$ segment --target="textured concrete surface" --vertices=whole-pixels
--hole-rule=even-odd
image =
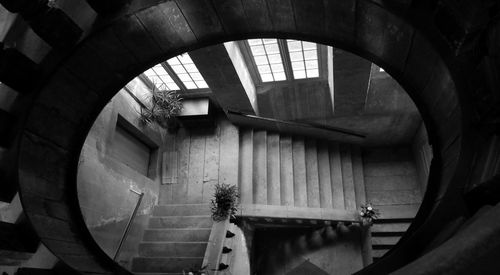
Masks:
[[[488,10],[481,3],[459,4],[449,1],[441,5],[423,5],[402,1],[394,5],[369,1],[269,1],[267,5],[241,5],[241,1],[228,2],[230,9],[225,9],[227,3],[188,1],[167,1],[153,7],[132,5],[128,11],[131,16],[124,17],[92,30],[93,34],[67,53],[53,52],[47,56],[50,48],[25,27],[15,29],[18,34],[9,39],[24,53],[38,62],[45,58],[43,68],[51,78],[43,81],[44,86],[26,98],[23,108],[28,115],[26,127],[19,125],[24,134],[18,138],[20,151],[13,154],[15,162],[19,164],[20,185],[24,204],[37,232],[51,249],[72,266],[83,271],[110,273],[117,267],[99,255],[78,228],[81,224],[81,218],[67,202],[74,200],[74,194],[64,189],[75,184],[71,179],[72,159],[76,159],[75,147],[79,148],[83,133],[73,125],[80,125],[84,128],[91,122],[88,115],[94,113],[135,73],[158,60],[187,48],[220,42],[233,36],[285,33],[331,43],[338,42],[383,64],[415,95],[428,120],[438,162],[432,166],[440,172],[440,178],[432,177],[434,201],[429,202],[425,216],[416,224],[425,234],[418,234],[396,253],[401,258],[393,257],[377,265],[389,269],[406,264],[424,251],[425,247],[415,247],[415,243],[424,243],[445,225],[441,218],[456,214],[456,205],[460,206],[460,196],[453,191],[461,189],[465,175],[463,170],[474,156],[467,149],[471,142],[467,134],[467,122],[462,118],[471,118],[471,113],[461,113],[472,103],[467,100],[476,87],[458,79],[477,78],[476,82],[483,82],[482,74],[472,69],[488,51],[498,52],[498,42],[480,39],[480,49],[487,49],[478,55],[469,41],[476,41],[476,35],[489,33]],[[60,238],[77,247],[83,261],[75,260],[74,254],[58,243]],[[72,13],[76,22],[80,15],[92,23],[95,18],[84,16],[92,9],[86,5],[79,11]],[[497,103],[482,95],[491,95],[484,91],[476,93],[491,107]],[[36,208],[40,201],[48,205],[57,205],[51,210]],[[95,100],[82,101],[82,96],[95,93]],[[409,18],[427,18],[420,21],[418,29]],[[471,32],[467,28],[471,26],[479,26],[479,31]],[[165,18],[177,18],[174,23]],[[59,93],[54,101],[54,93]],[[31,191],[33,196],[26,198]]]
[[[142,174],[123,163],[113,152],[114,135],[119,115],[151,139],[158,142],[157,147],[161,147],[161,136],[159,130],[145,128],[138,124],[139,105],[132,96],[123,89],[102,111],[88,135],[80,156],[78,176],[78,193],[80,206],[88,228],[99,245],[110,257],[114,256],[127,223],[138,201],[138,195],[130,191],[131,188],[145,193],[144,197],[118,260],[123,266],[128,266],[131,258],[137,254],[138,243],[142,238],[143,229],[147,224],[147,218],[158,201],[159,187],[159,164],[158,153],[152,152],[148,175]],[[134,81],[127,85],[127,89],[139,100],[145,100],[148,96],[147,91],[141,83]]]

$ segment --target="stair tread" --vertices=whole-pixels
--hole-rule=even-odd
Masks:
[[[394,245],[399,241],[400,237],[388,236],[372,236],[371,241],[372,239],[372,246],[379,245]]]
[[[207,242],[180,242],[160,243],[151,243],[143,243],[139,244],[139,257],[173,257],[177,258],[186,257],[203,257],[208,244]]]
[[[168,205],[158,205],[154,207],[152,216],[157,217],[182,216],[196,216],[205,215],[209,216],[211,211],[209,204],[170,204]]]
[[[410,223],[375,223],[371,228],[371,232],[374,233],[389,233],[387,234],[394,233],[405,233],[410,225]]]
[[[156,229],[146,229],[143,236],[143,241],[163,241],[179,239],[180,240],[192,239],[193,238],[198,239],[195,241],[199,241],[204,238],[208,239],[209,233],[210,235],[211,228],[177,228],[173,229],[163,228]]]
[[[201,268],[203,257],[135,257],[132,262],[132,272],[153,273],[181,273],[183,270],[195,268],[193,269]]]
[[[148,229],[155,229],[159,228],[163,229],[178,228],[208,228],[212,226],[213,222],[210,216],[180,216],[176,217],[170,216],[154,216],[149,219]]]
[[[372,252],[372,257],[375,258],[379,258],[386,254],[389,250],[390,249],[373,249]]]

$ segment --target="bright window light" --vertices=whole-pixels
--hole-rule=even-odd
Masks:
[[[385,72],[385,70],[383,68],[379,67],[379,72]]]
[[[194,63],[190,57],[187,53],[186,53],[170,59],[167,62],[183,83],[187,89],[191,89],[208,88],[207,84]]]
[[[295,79],[299,79],[319,77],[318,55],[317,50],[317,43],[293,40],[287,40],[287,44],[290,56],[293,74]]]
[[[251,39],[247,41],[249,45],[260,75],[262,82],[282,81],[286,79],[284,68],[277,39]]]
[[[162,90],[179,90],[179,88],[168,73],[165,70],[161,64],[158,64],[153,67],[145,71],[144,74],[156,87],[157,89]]]

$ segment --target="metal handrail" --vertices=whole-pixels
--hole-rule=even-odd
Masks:
[[[246,117],[251,119],[255,119],[282,124],[290,125],[294,126],[310,128],[315,128],[328,131],[340,133],[342,134],[354,136],[360,138],[366,138],[366,134],[351,130],[321,124],[313,122],[301,122],[289,121],[259,116],[247,114],[242,112],[229,109],[225,109],[226,113],[234,115]]]
[[[125,240],[128,235],[130,228],[131,225],[136,215],[143,197],[145,193],[138,191],[135,190],[131,188],[129,190],[139,196],[137,203],[129,219],[124,232],[123,233],[118,247],[113,258],[114,262],[119,257],[120,251]]]

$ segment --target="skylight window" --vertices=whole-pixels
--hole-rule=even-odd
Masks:
[[[319,77],[318,55],[317,50],[317,43],[293,40],[287,40],[287,44],[290,56],[293,74],[295,79],[299,79]]]
[[[183,54],[176,57],[169,59],[167,62],[173,70],[177,75],[187,89],[209,88],[207,84],[194,63],[188,54]]]
[[[258,71],[263,82],[281,81],[286,80],[286,77],[278,43],[277,39],[249,39],[248,42],[253,56],[258,69]]]
[[[165,70],[161,64],[158,64],[153,67],[145,71],[144,74],[156,87],[157,89],[162,90],[179,90],[179,88],[168,73]]]

